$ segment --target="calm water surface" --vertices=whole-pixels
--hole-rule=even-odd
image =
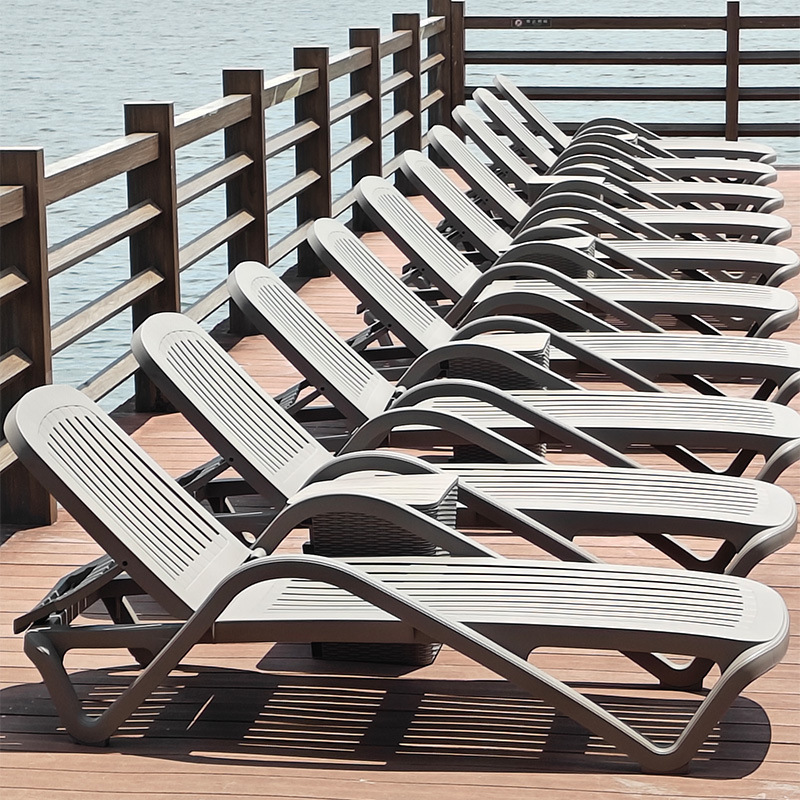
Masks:
[[[426,0],[281,0],[225,0],[146,0],[125,4],[112,0],[49,0],[45,4],[19,0],[0,0],[0,141],[3,146],[43,146],[48,164],[117,138],[123,131],[123,102],[172,101],[177,114],[212,101],[221,95],[221,71],[225,68],[260,68],[271,78],[292,70],[292,47],[328,45],[334,55],[347,49],[348,27],[380,27],[388,33],[393,12],[425,13]],[[467,47],[653,49],[725,49],[724,32],[685,31],[670,42],[668,32],[618,32],[610,42],[606,32],[529,31],[523,45],[519,34],[470,32]],[[725,2],[698,3],[693,0],[642,4],[640,0],[537,2],[525,0],[467,0],[467,14],[534,14],[538,15],[633,14],[646,10],[647,15],[724,14]],[[571,68],[569,73],[549,67],[522,67],[508,73],[526,83],[608,85],[657,84],[722,85],[723,67],[688,67],[657,71],[643,67],[608,67],[591,69]],[[52,316],[55,323],[126,278],[127,245],[121,243],[51,281]],[[124,351],[130,336],[130,317],[124,313],[55,358],[55,380],[79,385]],[[117,180],[49,207],[48,235],[51,245],[125,208],[124,180]],[[592,114],[613,113],[655,121],[678,115],[699,121],[722,121],[722,104],[623,104],[602,103],[592,108]],[[187,243],[224,217],[224,193],[220,189],[192,205],[180,219],[181,244]],[[226,270],[223,250],[192,268],[191,280],[183,282],[187,305],[221,281]],[[178,169],[181,180],[213,163],[222,153],[221,137],[213,137],[180,151]],[[797,68],[750,67],[742,79],[745,85],[798,85]],[[798,48],[787,32],[744,31],[743,47]],[[797,107],[776,103],[742,108],[742,121],[755,121],[755,114],[783,122],[798,118]],[[742,15],[797,13],[794,0],[742,0]],[[558,119],[585,119],[586,110],[575,104],[553,103],[548,108]],[[268,130],[278,131],[290,122],[291,106],[286,104],[267,113]],[[273,243],[292,228],[291,207],[270,223]],[[269,162],[269,185],[278,187],[288,176],[288,160]],[[786,163],[800,162],[797,142],[774,141]],[[467,82],[484,83],[491,81],[492,67],[474,67]],[[126,384],[103,402],[111,408],[131,393]]]

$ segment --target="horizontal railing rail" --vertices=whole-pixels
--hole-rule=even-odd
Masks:
[[[464,58],[466,65],[494,65],[498,68],[523,65],[582,66],[636,66],[665,67],[688,66],[726,66],[725,83],[717,86],[610,85],[605,78],[602,86],[528,84],[520,87],[531,100],[585,102],[587,109],[581,120],[567,120],[559,123],[568,132],[573,132],[585,119],[593,116],[591,104],[598,101],[631,102],[674,102],[679,101],[724,103],[724,123],[692,123],[679,118],[666,122],[638,120],[656,132],[677,135],[722,135],[734,140],[741,135],[774,137],[799,135],[797,122],[739,122],[741,102],[797,102],[800,97],[799,86],[743,86],[740,69],[756,65],[795,65],[800,63],[800,49],[771,48],[741,49],[740,33],[744,30],[792,30],[795,42],[800,31],[800,17],[787,15],[741,16],[738,2],[728,2],[725,16],[645,16],[631,17],[609,16],[467,16],[464,21],[466,31],[514,31],[528,35],[524,49],[464,49]],[[726,49],[695,50],[658,48],[651,50],[547,49],[546,38],[549,31],[627,31],[725,31]],[[478,85],[464,82],[464,98],[468,98]],[[544,47],[531,47],[532,31]],[[684,43],[676,37],[678,47]]]

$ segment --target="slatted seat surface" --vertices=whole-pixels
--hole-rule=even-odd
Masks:
[[[644,471],[632,474],[628,471],[583,466],[575,473],[544,465],[512,465],[503,466],[501,479],[496,465],[491,469],[477,465],[443,465],[445,472],[457,471],[463,480],[515,506],[533,511],[536,517],[562,529],[569,516],[580,515],[579,527],[599,511],[636,516],[658,513],[684,522],[675,527],[685,533],[710,534],[719,520],[746,528],[753,524],[781,527],[791,524],[796,512],[794,503],[784,494],[765,483],[742,484],[737,481],[720,481],[718,475],[711,483],[698,475],[688,477],[677,472]],[[699,520],[699,527],[689,530],[685,527],[689,518]],[[554,511],[552,517],[545,516],[548,510]]]
[[[435,557],[415,559],[412,565],[404,558],[389,559],[389,564],[354,558],[348,560],[395,588],[443,613],[490,632],[493,624],[518,626],[517,636],[524,636],[531,646],[561,645],[577,639],[564,636],[565,618],[601,649],[623,648],[630,632],[644,632],[666,651],[678,653],[734,653],[779,635],[787,620],[774,591],[759,584],[738,584],[723,576],[645,569],[620,569],[610,565],[588,569],[579,566],[520,561],[500,564],[494,559],[449,560],[445,571]],[[288,629],[298,624],[293,637],[302,642],[325,631],[323,623],[354,617],[356,623],[387,620],[392,616],[343,591],[315,581],[284,581],[279,592],[267,585],[255,585],[237,597],[219,619],[220,624],[249,620],[286,623]],[[756,609],[766,617],[757,625],[753,623]],[[524,586],[524,592],[515,593],[512,588]],[[353,635],[363,634],[355,624]],[[598,630],[605,634],[601,640],[596,639]]]
[[[797,315],[797,300],[790,292],[770,287],[749,287],[716,283],[704,286],[703,294],[696,296],[693,285],[683,281],[579,279],[600,267],[590,257],[558,244],[537,243],[529,246],[520,245],[504,255],[507,262],[523,261],[547,266],[559,273],[577,277],[580,286],[651,317],[660,312],[667,314],[714,314],[731,316],[738,309],[749,322],[763,323],[774,316],[775,328],[787,326]],[[429,281],[455,303],[481,281],[481,271],[416,213],[394,187],[372,176],[361,181],[356,191],[360,204]],[[478,208],[427,158],[419,153],[404,153],[404,169],[435,205],[439,196],[447,198],[446,203],[437,205],[458,231],[465,231],[467,240],[492,264],[512,245],[512,238]],[[477,298],[483,300],[508,292],[520,292],[520,313],[527,312],[523,302],[528,291],[547,308],[546,299],[572,303],[576,299],[571,292],[553,286],[552,281],[540,280],[496,281]],[[660,210],[651,213],[684,216],[682,211]],[[771,215],[755,214],[748,216],[772,219]],[[723,215],[727,212],[704,212],[709,216]]]
[[[4,797],[37,800],[45,794],[61,800],[123,796],[132,800],[165,800],[181,794],[211,798],[249,797],[357,800],[424,797],[433,792],[442,800],[496,795],[515,800],[547,793],[549,800],[594,800],[601,791],[620,798],[654,795],[691,798],[794,796],[800,792],[800,666],[800,639],[795,628],[784,662],[750,686],[735,704],[686,777],[642,775],[629,760],[614,754],[543,704],[521,694],[446,649],[430,667],[397,674],[398,670],[313,662],[304,645],[195,647],[185,665],[125,729],[123,746],[103,749],[77,747],[62,733],[34,668],[21,652],[21,638],[11,635],[10,620],[35,604],[63,573],[98,556],[99,550],[63,511],[56,526],[15,533],[0,549],[1,640],[2,765],[0,781]],[[179,415],[147,416],[125,412],[117,418],[170,473],[178,474],[210,457],[212,450]],[[629,662],[615,656],[587,657],[546,647],[536,661],[571,681],[590,683],[598,678],[637,683],[643,674]],[[298,376],[260,336],[227,341],[233,353],[262,386],[277,394]],[[124,650],[101,654],[74,653],[72,663],[98,701],[114,698],[119,683],[130,679],[132,659]],[[349,335],[361,327],[353,312],[356,302],[333,278],[309,282],[300,292],[336,330]],[[756,566],[751,576],[781,591],[796,621],[800,608],[800,540]],[[644,726],[669,732],[671,715],[682,716],[691,702],[673,693],[655,689],[647,702],[634,704],[612,694],[605,698]],[[665,565],[666,561],[637,539],[590,537],[593,550],[612,563]],[[777,186],[787,197],[786,216],[800,221],[800,172],[781,171]],[[483,534],[480,538],[511,557],[538,557],[542,552],[516,538]],[[383,236],[369,233],[364,239],[382,257],[399,266],[403,259]],[[780,477],[779,484],[800,496],[800,470],[795,466]],[[795,323],[774,338],[800,342],[800,327]],[[307,534],[299,532],[285,546],[296,553]],[[654,453],[646,464],[666,467],[669,461]],[[437,215],[418,200],[418,205],[433,220]],[[91,610],[90,620],[97,622],[103,612]],[[750,387],[730,387],[744,396]],[[800,289],[797,277],[785,288]]]
[[[659,371],[670,374],[685,374],[690,363],[698,374],[721,375],[730,374],[727,364],[735,363],[736,372],[741,375],[750,375],[768,378],[781,382],[800,368],[800,344],[775,337],[768,340],[748,338],[746,347],[740,346],[737,340],[725,337],[685,336],[678,334],[594,333],[574,333],[569,336],[606,356],[649,374]],[[551,352],[551,359],[556,360],[563,357],[555,347]],[[654,365],[654,350],[658,350],[658,362]]]
[[[720,291],[721,283],[680,281],[596,279],[578,279],[579,284],[603,297],[619,303],[650,319],[659,313],[740,316],[750,321],[760,322],[775,313],[783,313],[789,322],[797,316],[797,300],[791,292],[767,287],[743,285],[730,286]],[[578,298],[567,290],[554,287],[543,280],[520,279],[509,281],[502,280],[489,285],[478,297],[476,303],[499,296],[508,296],[512,304],[516,293],[522,293],[517,302],[528,304],[527,294],[531,293],[568,302],[577,302]]]
[[[638,435],[653,443],[673,438],[675,432],[692,431],[690,441],[722,445],[725,437],[733,433],[742,435],[741,445],[751,436],[751,446],[763,437],[776,442],[800,437],[800,417],[788,407],[735,398],[720,398],[689,395],[649,394],[626,392],[577,392],[516,390],[510,393],[514,398],[555,416],[560,420],[593,434],[599,431],[613,431],[615,440],[643,441]],[[419,401],[418,407],[447,410],[493,428],[507,431],[520,427],[515,418],[482,401],[465,398],[444,397]],[[620,414],[625,418],[627,429],[620,429]]]
[[[614,247],[635,256],[666,261],[693,261],[698,266],[709,262],[705,255],[709,248],[714,255],[714,260],[709,263],[718,263],[724,257],[727,261],[719,267],[731,270],[746,269],[751,265],[759,264],[765,261],[777,268],[787,266],[796,266],[798,262],[798,254],[788,247],[773,247],[749,243],[714,242],[716,243],[667,242],[636,240],[619,240],[614,242]]]

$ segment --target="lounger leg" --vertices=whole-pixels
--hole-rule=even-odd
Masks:
[[[78,743],[105,746],[110,736],[131,714],[177,662],[154,676],[152,670],[153,662],[135,679],[133,684],[105,711],[98,716],[91,716],[85,713],[64,666],[64,657],[69,650],[82,647],[103,649],[123,647],[132,652],[141,650],[147,653],[158,653],[182,626],[176,625],[144,626],[93,626],[89,628],[68,628],[31,629],[25,636],[24,650],[39,671],[68,734]]]
[[[139,620],[127,597],[106,597],[102,598],[103,603],[109,615],[114,623],[118,625],[137,625]],[[149,649],[141,648],[129,648],[130,653],[140,666],[145,667],[151,662],[155,655],[155,652]]]

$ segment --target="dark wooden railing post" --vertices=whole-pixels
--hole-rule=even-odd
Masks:
[[[242,261],[250,260],[257,261],[269,266],[269,251],[267,209],[266,141],[265,110],[263,100],[264,75],[263,70],[253,69],[245,70],[223,70],[223,95],[251,95],[251,117],[225,129],[225,156],[230,157],[242,152],[252,159],[252,164],[226,184],[226,208],[228,216],[244,209],[255,218],[244,230],[228,242],[228,271],[232,271]],[[229,301],[229,327],[231,332],[243,335],[254,334],[255,329],[235,303]]]
[[[0,150],[0,180],[4,185],[23,186],[24,216],[3,227],[0,260],[2,271],[14,270],[25,284],[10,295],[0,314],[0,328],[3,352],[10,352],[25,368],[3,383],[0,422],[4,420],[12,405],[30,389],[52,383],[51,331],[44,181],[44,151],[37,148]],[[3,523],[10,525],[46,525],[54,523],[58,514],[54,500],[20,463],[16,461],[0,474],[0,503]]]
[[[156,268],[164,278],[162,283],[132,306],[132,324],[134,330],[148,317],[161,311],[181,311],[180,292],[177,205],[173,105],[169,103],[129,103],[124,106],[126,134],[139,133],[157,133],[159,137],[158,158],[127,173],[128,202],[130,206],[149,200],[159,207],[161,213],[146,227],[130,236],[130,270],[132,276],[148,268]],[[135,375],[135,404],[137,410],[172,410],[171,406],[140,369]]]
[[[420,14],[401,14],[397,13],[392,18],[394,31],[406,30],[411,33],[412,43],[410,47],[395,54],[393,58],[393,72],[407,71],[412,78],[394,92],[394,114],[409,111],[412,117],[408,123],[397,130],[394,136],[394,155],[398,155],[407,149],[419,149],[421,145],[422,131],[421,104],[421,57],[420,34]]]
[[[450,120],[452,124],[452,111],[456,106],[464,104],[466,100],[465,91],[466,78],[465,57],[466,44],[465,23],[465,0],[455,0],[451,3],[450,30],[451,34],[450,38],[451,48],[450,54],[451,70]],[[450,127],[462,136],[460,126],[451,124]]]
[[[380,44],[381,34],[380,28],[354,28],[349,31],[349,43],[351,48],[365,47],[370,49],[371,60],[369,65],[352,73],[350,77],[350,89],[352,97],[364,91],[371,99],[351,116],[351,139],[355,141],[363,136],[370,140],[369,146],[354,158],[351,164],[352,185],[355,186],[361,178],[370,175],[382,175],[383,158],[382,149],[382,116],[381,75]],[[353,206],[353,226],[358,231],[376,230],[376,226],[357,204]]]
[[[332,195],[330,110],[329,49],[325,47],[294,48],[294,69],[317,69],[319,83],[315,90],[298,96],[295,100],[295,119],[297,123],[310,119],[319,126],[314,133],[295,147],[296,171],[299,175],[311,170],[318,175],[318,179],[312,186],[297,197],[296,204],[297,223],[298,227],[313,219],[331,216]],[[298,247],[298,275],[305,277],[327,276],[331,273],[315,254],[306,241]]]
[[[452,18],[451,0],[428,0],[428,12],[430,16],[444,16],[446,21],[446,28],[443,32],[432,37],[428,40],[428,56],[440,51],[444,57],[444,61],[428,72],[428,93],[437,89],[442,91],[444,96],[438,103],[431,107],[428,113],[428,127],[439,124],[452,128],[452,117],[451,113],[453,108],[451,82],[452,68],[451,52]]]
[[[412,39],[410,47],[393,55],[393,73],[405,71],[410,74],[411,78],[394,92],[393,109],[395,114],[409,112],[411,116],[406,123],[394,132],[394,157],[409,149],[417,150],[421,148],[422,140],[420,15],[395,13],[392,18],[394,31],[409,31]],[[400,191],[407,194],[414,193],[413,187],[405,178],[399,169],[395,175],[395,184]]]
[[[727,5],[726,26],[726,75],[725,106],[725,136],[727,140],[738,140],[739,118],[739,75],[740,53],[740,5],[738,1],[729,1]]]

